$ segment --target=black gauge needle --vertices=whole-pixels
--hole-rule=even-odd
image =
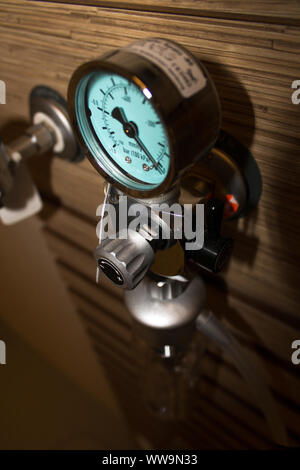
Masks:
[[[155,168],[161,173],[162,171],[160,162],[156,162],[148,150],[138,136],[138,129],[137,125],[133,122],[128,120],[125,113],[123,109],[119,107],[115,107],[111,113],[112,117],[117,120],[123,125],[123,129],[127,136],[134,139],[147,156],[152,163]]]
[[[160,165],[161,166],[160,162],[156,162],[155,160],[149,152],[148,150],[142,142],[137,135],[134,138],[137,143],[147,156],[150,160],[155,168],[157,169],[159,173],[163,173],[162,172]]]
[[[125,113],[123,109],[119,107],[115,107],[112,111],[111,113],[112,117],[120,122],[123,126],[127,124],[128,122],[127,118],[126,117]]]

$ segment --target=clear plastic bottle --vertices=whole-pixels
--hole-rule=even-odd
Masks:
[[[158,417],[165,420],[180,420],[184,418],[188,410],[189,396],[191,392],[195,387],[200,378],[201,372],[201,358],[205,349],[205,343],[201,334],[195,332],[190,342],[183,350],[170,345],[166,345],[159,349],[155,349],[149,346],[145,340],[134,331],[133,344],[133,353],[137,365],[139,388],[142,395],[142,400],[147,408]]]

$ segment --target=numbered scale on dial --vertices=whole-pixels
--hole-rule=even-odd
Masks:
[[[122,171],[129,174],[140,182],[145,184],[145,189],[150,185],[157,186],[162,182],[168,171],[170,160],[168,138],[162,122],[160,118],[152,105],[150,92],[142,92],[135,84],[116,74],[98,72],[92,74],[88,81],[86,95],[89,118],[89,129],[86,129],[87,133],[91,130],[98,141],[99,145],[103,147],[107,158]],[[99,159],[103,158],[102,153],[99,152]]]

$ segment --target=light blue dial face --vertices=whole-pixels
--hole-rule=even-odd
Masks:
[[[120,183],[132,189],[145,190],[150,190],[162,184],[168,174],[170,163],[170,152],[168,138],[163,124],[151,101],[151,92],[147,89],[142,90],[138,86],[119,75],[107,72],[95,72],[81,80],[76,93],[76,111],[77,119],[81,133],[91,153],[103,170]]]

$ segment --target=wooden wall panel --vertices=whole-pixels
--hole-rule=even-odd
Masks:
[[[300,338],[299,293],[300,266],[299,261],[299,189],[300,107],[291,103],[291,81],[300,78],[300,5],[298,1],[199,1],[151,0],[139,1],[41,2],[14,0],[0,2],[0,79],[6,80],[8,97],[4,114],[0,108],[0,129],[4,139],[13,138],[24,125],[28,115],[26,100],[32,87],[41,83],[52,86],[65,95],[71,73],[81,63],[137,39],[155,35],[172,39],[186,46],[205,63],[217,86],[223,108],[223,127],[249,146],[258,161],[263,176],[264,190],[259,209],[249,219],[227,224],[226,230],[236,241],[234,254],[227,271],[213,279],[208,277],[208,306],[212,308],[244,345],[252,361],[261,360],[268,374],[268,380],[288,429],[291,444],[300,444],[300,385],[298,367],[291,364],[291,342]],[[30,165],[45,202],[45,236],[57,257],[58,271],[65,281],[97,353],[115,387],[130,422],[158,446],[214,448],[265,448],[274,445],[253,397],[235,370],[230,359],[209,345],[202,364],[203,376],[193,397],[189,418],[173,428],[163,425],[145,412],[142,419],[137,404],[143,407],[136,389],[138,374],[131,359],[131,321],[122,301],[122,292],[106,281],[99,288],[94,284],[95,270],[92,252],[97,243],[96,232],[96,207],[102,200],[102,179],[87,161],[74,165],[49,158],[37,158]]]

